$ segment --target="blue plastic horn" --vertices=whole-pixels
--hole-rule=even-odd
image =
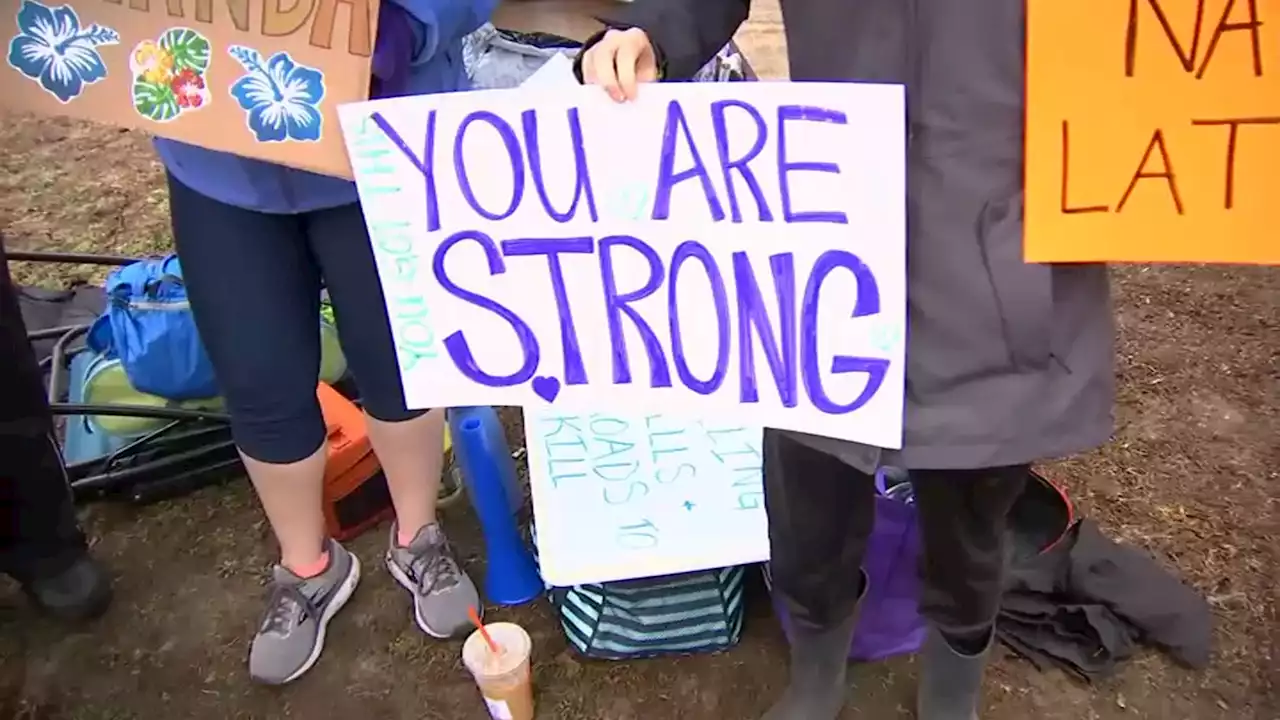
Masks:
[[[492,407],[463,407],[450,409],[449,420],[456,462],[460,465],[468,496],[481,524],[486,546],[487,568],[484,589],[487,599],[494,604],[510,606],[530,602],[542,594],[545,587],[530,549],[521,534],[514,511],[522,502],[514,463],[497,412]]]

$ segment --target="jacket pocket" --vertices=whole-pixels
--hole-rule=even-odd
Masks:
[[[1047,368],[1052,355],[1052,322],[1053,314],[1052,269],[1050,265],[1025,263],[1023,259],[1023,193],[1018,192],[1008,197],[987,202],[983,207],[977,227],[985,267],[994,294],[1010,365],[1016,369],[1035,370]]]

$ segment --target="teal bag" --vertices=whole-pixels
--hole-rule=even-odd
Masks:
[[[725,568],[652,578],[565,587],[550,587],[549,594],[569,643],[580,653],[589,658],[619,660],[722,651],[735,646],[741,638],[744,619],[745,566]]]

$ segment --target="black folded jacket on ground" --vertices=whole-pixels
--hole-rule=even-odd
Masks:
[[[1201,669],[1209,664],[1213,618],[1207,601],[1142,550],[1107,539],[1094,522],[1084,520],[1077,524],[1056,547],[1037,557],[1017,563],[1009,571],[1003,605],[996,625],[1000,640],[1041,669],[1057,665],[1090,682],[1107,677],[1142,644],[1159,648],[1183,665]]]

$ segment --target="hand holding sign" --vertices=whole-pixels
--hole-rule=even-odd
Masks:
[[[635,100],[638,94],[638,83],[655,82],[658,78],[658,71],[656,53],[647,34],[640,28],[611,29],[582,55],[581,65],[584,83],[601,86],[614,101]]]
[[[890,86],[836,84],[655,86],[628,107],[615,106],[595,88],[576,87],[552,94],[503,91],[389,100],[344,106],[341,115],[400,350],[407,401],[412,407],[495,404],[676,412],[788,428],[896,448],[901,436],[902,338],[879,328],[904,325],[905,220],[902,88]],[[611,210],[632,203],[645,213],[637,218],[617,217]],[[624,127],[615,122],[617,112],[629,113]]]

